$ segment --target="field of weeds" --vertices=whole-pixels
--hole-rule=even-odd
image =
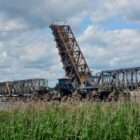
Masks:
[[[30,106],[27,108],[18,107],[8,110],[0,110],[0,139],[3,140],[62,140],[140,140],[140,104],[134,103],[98,103],[94,104],[88,103],[81,103],[65,104],[67,103],[56,105],[50,105],[39,103]]]

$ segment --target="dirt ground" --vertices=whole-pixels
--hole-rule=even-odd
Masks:
[[[135,102],[140,103],[140,91],[134,91],[130,92],[131,97],[130,95],[131,98],[131,101]]]
[[[0,110],[11,110],[13,108],[18,108],[18,106],[21,106],[25,109],[29,107],[33,104],[36,104],[35,101],[31,102],[33,101],[29,102],[31,101],[27,102],[28,101],[24,102],[23,101],[21,102],[16,102],[16,103],[12,101],[2,101],[0,97]],[[130,92],[130,101],[133,102],[140,103],[140,91],[138,92]],[[50,105],[53,103],[49,102],[43,102],[45,103],[41,102],[41,106],[44,105],[42,106],[46,106],[46,103],[48,107]],[[60,104],[60,102],[57,103]]]

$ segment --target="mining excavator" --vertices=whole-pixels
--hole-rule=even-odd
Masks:
[[[69,25],[65,25],[51,24],[50,27],[54,36],[54,39],[56,43],[56,47],[58,48],[59,54],[61,58],[62,64],[63,62],[63,67],[65,71],[65,76],[67,77],[61,78],[59,79],[59,83],[61,96],[64,96],[72,93],[77,90],[77,94],[82,95],[83,97],[90,93],[94,91],[103,91],[101,92],[100,92],[99,96],[110,95],[107,93],[111,93],[114,92],[114,94],[120,90],[123,91],[130,90],[135,90],[139,89],[140,85],[140,77],[139,79],[140,71],[140,67],[130,68],[127,69],[109,70],[98,73],[93,76],[89,67],[82,52],[74,35],[70,26]]]

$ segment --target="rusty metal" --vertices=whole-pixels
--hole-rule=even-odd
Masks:
[[[21,95],[26,94],[39,93],[46,92],[48,89],[48,81],[45,79],[29,79],[25,80],[14,81],[6,82],[0,82],[0,95]]]
[[[112,86],[112,90],[120,89],[123,90],[138,90],[140,87],[140,67],[131,68],[112,70],[102,71],[99,73],[93,76],[80,49],[78,44],[72,31],[69,25],[57,25],[53,24],[49,26],[52,30],[59,52],[64,68],[65,72],[65,75],[77,82],[76,88],[81,89],[80,85],[85,85],[85,87],[83,87],[84,90],[91,89],[93,90],[99,88],[104,85],[110,85],[111,88]]]
[[[65,75],[71,78],[71,79],[77,86],[82,85],[86,85],[87,81],[88,81],[87,79],[92,76],[91,72],[87,63],[80,48],[72,31],[70,27],[71,26],[65,25],[57,25],[52,24],[50,27],[54,36],[61,59],[62,62],[64,67],[65,73]]]

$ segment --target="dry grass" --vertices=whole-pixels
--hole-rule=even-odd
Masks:
[[[47,140],[51,139],[52,140],[56,139],[61,140],[65,139],[71,140],[75,139],[76,140],[85,140],[89,139],[89,140],[93,139],[97,140],[106,140],[110,139],[119,140],[125,139],[136,140],[140,139],[140,104],[134,103],[95,103],[79,102],[55,103],[49,103],[41,101],[33,102],[27,103],[21,102],[14,102],[10,110],[6,111],[7,110],[0,110],[0,139],[3,140],[25,140],[23,139],[30,140],[42,140],[47,139]]]

